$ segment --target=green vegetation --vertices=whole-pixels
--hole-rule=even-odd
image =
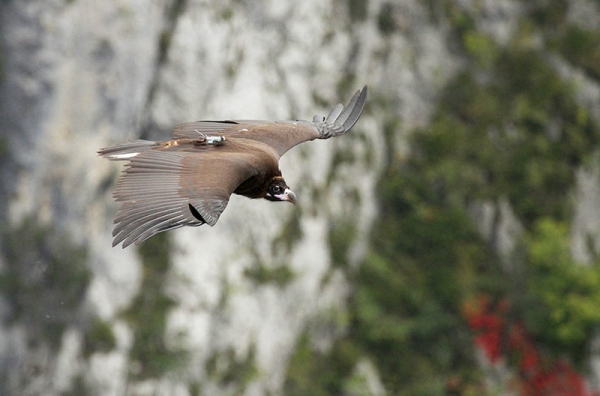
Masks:
[[[167,315],[175,303],[164,291],[164,286],[171,264],[169,255],[171,250],[169,235],[165,233],[161,233],[142,244],[139,249],[139,253],[143,266],[143,278],[140,291],[125,315],[134,330],[134,341],[130,353],[131,360],[138,363],[140,368],[139,372],[131,372],[133,376],[141,379],[158,377],[179,367],[187,361],[187,355],[182,348],[168,346],[165,339]]]
[[[374,224],[369,255],[356,273],[348,271],[355,290],[349,301],[349,325],[330,350],[323,352],[313,349],[308,334],[300,340],[287,372],[286,389],[291,394],[341,394],[350,384],[355,365],[364,357],[374,364],[388,393],[396,395],[445,394],[451,381],[458,379],[464,388],[480,389],[472,335],[463,316],[464,302],[483,291],[489,298],[511,300],[510,317],[522,321],[541,349],[555,351],[554,356],[568,356],[584,362],[587,344],[600,323],[600,263],[585,265],[574,260],[569,249],[569,229],[572,216],[572,198],[576,171],[588,163],[600,145],[600,129],[585,106],[576,101],[575,86],[560,77],[548,61],[548,50],[556,51],[597,79],[600,34],[566,25],[563,8],[536,1],[531,9],[532,18],[524,23],[505,47],[477,29],[472,17],[457,2],[445,1],[441,4],[457,43],[469,62],[443,91],[430,125],[411,132],[409,157],[402,158],[395,150],[400,122],[391,114],[385,124],[384,135],[387,141],[387,164],[377,187],[381,215]],[[497,207],[506,200],[526,233],[509,266],[501,266],[492,241],[485,241],[475,227],[469,211],[474,203],[487,203]],[[335,262],[343,262],[351,237],[340,234],[329,238]],[[540,33],[548,40],[549,49],[532,44]],[[551,23],[560,23],[560,30],[550,30]],[[346,224],[336,226],[336,231],[348,230]]]
[[[367,16],[368,8],[368,0],[347,0],[347,3],[350,19],[353,22],[357,22],[366,20]]]
[[[379,188],[384,216],[375,223],[371,253],[361,267],[355,279],[356,292],[350,302],[353,319],[353,334],[355,341],[376,365],[386,389],[396,394],[442,393],[447,376],[469,374],[475,365],[472,356],[470,334],[461,316],[461,304],[464,299],[495,277],[498,271],[494,256],[475,230],[465,210],[460,204],[451,202],[450,197],[435,184],[421,177],[424,169],[416,164],[403,168],[391,167],[382,178]]]
[[[349,164],[354,163],[357,159],[354,153],[351,148],[344,148],[346,149],[339,148],[334,151],[331,164],[328,172],[327,181],[327,185],[331,185],[331,183],[334,179],[335,175],[339,168],[345,164]]]
[[[358,232],[356,224],[342,221],[337,223],[331,223],[329,229],[329,242],[332,264],[337,267],[346,267],[347,265],[349,249],[355,241]]]
[[[378,15],[378,28],[381,33],[385,35],[389,35],[395,32],[398,28],[397,24],[394,17],[394,8],[392,3],[386,2],[381,7],[380,11]]]
[[[169,20],[174,21],[178,20],[177,19],[184,11],[187,4],[187,0],[174,0],[172,3],[171,2],[167,11]]]
[[[234,9],[230,6],[222,6],[224,7],[219,6],[216,11],[216,15],[223,21],[227,21],[231,20],[234,15]]]
[[[576,172],[599,152],[600,128],[588,109],[576,100],[576,87],[559,75],[551,61],[556,55],[597,82],[600,78],[600,32],[573,25],[566,18],[566,1],[532,1],[517,33],[503,45],[476,27],[477,6],[467,10],[457,1],[435,2],[436,16],[453,31],[448,47],[466,59],[463,69],[454,76],[441,94],[430,124],[411,131],[408,151],[396,151],[402,125],[396,114],[387,114],[382,133],[386,141],[386,161],[376,188],[380,213],[373,226],[370,250],[358,269],[347,266],[349,251],[358,234],[356,218],[330,224],[328,237],[335,274],[344,273],[353,287],[346,310],[326,323],[341,334],[327,351],[317,348],[308,329],[300,337],[288,365],[284,388],[285,395],[332,395],[365,392],[365,381],[355,374],[358,362],[372,363],[389,395],[449,394],[448,383],[455,379],[474,390],[480,380],[472,336],[464,317],[464,302],[484,292],[494,308],[496,300],[506,301],[506,316],[509,320],[522,321],[537,350],[584,364],[590,341],[600,322],[600,260],[580,264],[571,254],[572,199]],[[24,323],[33,341],[41,340],[58,349],[65,327],[76,325],[91,275],[87,267],[87,252],[59,230],[30,218],[17,227],[3,226],[1,238],[4,267],[0,273],[0,291],[10,307],[9,319]],[[166,294],[164,285],[171,267],[169,234],[163,233],[144,243],[139,250],[143,271],[140,291],[124,315],[133,330],[131,377],[136,380],[161,377],[179,368],[187,359],[186,351],[166,340],[167,317],[176,302]],[[496,236],[484,240],[474,223],[470,210],[483,202],[496,209],[506,201],[525,231],[509,263],[501,266],[495,250]],[[256,349],[252,346],[244,357],[231,348],[215,352],[206,363],[208,378],[233,394],[241,394],[261,375],[256,362]],[[83,327],[85,356],[114,349],[117,342],[110,323],[95,319]],[[258,260],[243,273],[258,285],[273,284],[283,288],[297,276],[287,265],[268,265]],[[301,211],[296,211],[272,245],[272,251],[288,255],[302,237]],[[399,34],[393,2],[384,2],[377,14],[377,27],[384,36]],[[360,161],[370,162],[371,148],[363,159],[350,149],[335,150],[327,185],[331,183],[340,167]],[[367,0],[347,0],[351,23],[364,22],[369,9]],[[357,79],[351,65],[336,85],[341,97],[356,89]],[[165,63],[171,43],[170,28],[159,36],[158,63]],[[183,11],[186,1],[176,0],[168,10],[172,22]],[[70,394],[89,394],[83,378],[77,376]],[[375,91],[369,104],[384,113],[389,103],[377,100]],[[188,386],[190,395],[202,395],[203,384],[195,381]],[[224,282],[220,309],[226,305],[232,287]],[[222,8],[220,16],[225,22],[233,17],[233,8]],[[360,194],[353,190],[346,201],[357,207]],[[8,153],[8,142],[0,137],[0,159]],[[237,73],[237,59],[225,68],[230,78]],[[317,202],[322,190],[312,190]],[[349,139],[363,138],[354,132]]]
[[[11,306],[10,319],[27,323],[31,337],[43,340],[56,349],[60,346],[63,331],[70,325],[75,325],[84,295],[91,278],[87,265],[87,251],[82,247],[73,244],[66,234],[50,226],[40,224],[35,218],[31,217],[24,220],[19,226],[2,228],[3,251],[6,266],[0,274],[0,290]]]
[[[568,26],[565,30],[563,39],[555,39],[556,46],[558,51],[573,64],[580,67],[595,79],[600,79],[600,51],[597,50],[600,48],[600,33],[596,30],[585,30],[576,26]]]
[[[244,275],[258,285],[274,284],[280,287],[284,287],[294,280],[296,275],[285,260],[296,244],[302,237],[302,230],[300,222],[301,211],[296,211],[284,226],[280,235],[274,238],[271,246],[273,259],[269,262],[265,262],[257,250],[255,244],[250,244],[249,249],[254,259],[252,265],[244,269]],[[228,296],[228,292],[224,292],[224,297]]]
[[[158,55],[159,53],[158,62],[159,64],[163,64],[166,60],[171,43],[172,39],[172,31],[162,31],[159,37],[159,44]]]
[[[116,344],[116,340],[110,324],[102,321],[98,318],[94,318],[90,324],[88,329],[84,333],[84,355],[89,357],[94,352],[108,352],[115,348]]]
[[[255,362],[256,358],[256,352],[254,344],[249,349],[246,356],[240,360],[235,355],[235,350],[231,347],[221,352],[216,352],[207,360],[206,367],[207,372],[210,378],[217,381],[220,386],[232,388],[232,394],[243,394],[248,384],[260,374]]]
[[[493,69],[492,79],[485,83],[479,82],[472,73],[462,73],[448,89],[439,112],[428,133],[419,133],[415,136],[417,140],[416,155],[423,162],[430,162],[433,170],[426,173],[425,177],[435,177],[458,198],[496,199],[506,194],[520,220],[529,228],[539,216],[549,216],[564,220],[568,219],[570,214],[569,191],[574,181],[574,171],[588,158],[599,139],[598,126],[593,123],[586,108],[578,104],[568,83],[560,79],[541,55],[533,51],[516,48],[501,53]]]
[[[451,0],[443,0],[441,4],[444,11],[446,21],[449,23],[457,37],[459,42],[465,32],[472,32],[476,30],[475,21],[471,15],[456,2]],[[440,23],[437,13],[432,13],[432,18]],[[429,8],[431,10],[437,9],[432,3]]]
[[[94,394],[94,393],[90,386],[87,385],[82,375],[77,375],[74,379],[71,386],[69,390],[61,393],[60,396],[89,396]]]
[[[303,237],[303,233],[300,221],[300,218],[302,214],[302,211],[299,207],[298,210],[294,210],[290,218],[284,226],[280,235],[273,239],[272,248],[274,252],[281,250],[287,253],[291,252],[293,248]]]
[[[356,74],[350,71],[346,71],[342,77],[338,80],[337,89],[338,95],[341,97],[345,97],[353,94],[356,87]]]
[[[551,6],[547,6],[543,4],[537,4],[532,11],[532,20],[536,27],[543,31],[548,43],[549,48],[557,52],[573,65],[582,69],[592,78],[598,80],[600,78],[600,32],[596,29],[588,29],[578,25],[570,24],[567,18],[567,13],[568,5],[566,0],[558,0]]]
[[[270,268],[261,263],[256,263],[255,265],[244,270],[244,275],[253,280],[257,285],[271,284],[275,284],[280,287],[283,287],[289,284],[295,277],[294,272],[285,264],[274,268]]]
[[[284,394],[292,396],[309,395],[322,396],[342,394],[345,386],[345,381],[350,375],[359,354],[351,341],[338,340],[329,354],[323,354],[316,351],[311,344],[309,334],[305,332],[300,338],[294,354],[290,359],[287,376],[284,386]]]
[[[6,137],[0,136],[0,161],[6,158],[7,158],[10,153],[10,146],[7,138]],[[0,80],[2,76],[1,73],[1,69],[0,70]],[[0,66],[1,67],[1,63]]]
[[[462,37],[464,47],[479,67],[486,69],[495,65],[499,55],[499,49],[497,44],[488,36],[482,33],[475,31],[471,31],[469,30],[464,33]]]
[[[5,74],[5,65],[3,59],[2,53],[0,51],[0,81],[1,83],[4,78]]]
[[[566,224],[557,222],[551,219],[541,219],[525,241],[530,265],[527,280],[530,285],[530,304],[525,304],[524,317],[537,338],[541,339],[559,355],[570,354],[574,360],[580,360],[585,354],[581,353],[597,329],[600,318],[600,261],[588,265],[576,262],[570,254],[568,229]]]
[[[190,395],[191,396],[201,396],[203,395],[202,390],[202,384],[199,382],[192,382],[189,386],[188,390]]]

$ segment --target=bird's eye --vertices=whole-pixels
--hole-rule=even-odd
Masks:
[[[279,193],[281,191],[281,187],[277,185],[273,186],[273,192],[275,193]]]

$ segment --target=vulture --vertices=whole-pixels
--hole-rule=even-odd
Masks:
[[[359,118],[366,102],[367,86],[358,90],[345,108],[342,104],[335,105],[327,117],[314,116],[312,121],[269,121],[247,120],[201,121],[180,124],[174,129],[171,140],[161,142],[138,140],[115,146],[100,149],[98,153],[101,157],[115,161],[124,160],[129,161],[118,182],[113,196],[120,205],[115,220],[113,247],[122,242],[123,249],[135,242],[136,245],[161,232],[185,226],[215,225],[228,203],[231,194],[238,194],[252,199],[261,198],[275,202],[289,202],[296,205],[297,198],[285,181],[278,165],[280,157],[290,149],[298,144],[316,139],[326,139],[343,134],[352,128]]]

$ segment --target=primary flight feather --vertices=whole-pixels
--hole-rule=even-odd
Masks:
[[[122,242],[124,248],[133,243],[138,244],[161,232],[185,226],[199,226],[206,223],[213,227],[227,205],[231,194],[237,194],[252,198],[262,198],[272,201],[286,201],[296,204],[296,196],[287,185],[279,169],[279,159],[287,151],[298,144],[315,139],[325,139],[343,134],[352,128],[360,116],[366,102],[367,86],[357,91],[345,108],[340,104],[336,105],[327,117],[315,116],[312,121],[263,121],[249,120],[201,121],[178,124],[173,133],[172,140],[161,142],[139,140],[99,150],[99,155],[110,160],[129,160],[127,167],[118,181],[114,197],[121,205],[115,219],[113,247]]]

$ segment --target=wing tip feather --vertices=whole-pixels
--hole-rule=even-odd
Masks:
[[[357,90],[348,103],[348,105],[344,108],[337,105],[332,109],[328,117],[322,122],[317,122],[316,126],[319,131],[321,139],[325,139],[343,134],[351,129],[359,119],[363,111],[366,101],[368,89],[367,84],[361,89]],[[314,121],[317,117],[315,115]]]

